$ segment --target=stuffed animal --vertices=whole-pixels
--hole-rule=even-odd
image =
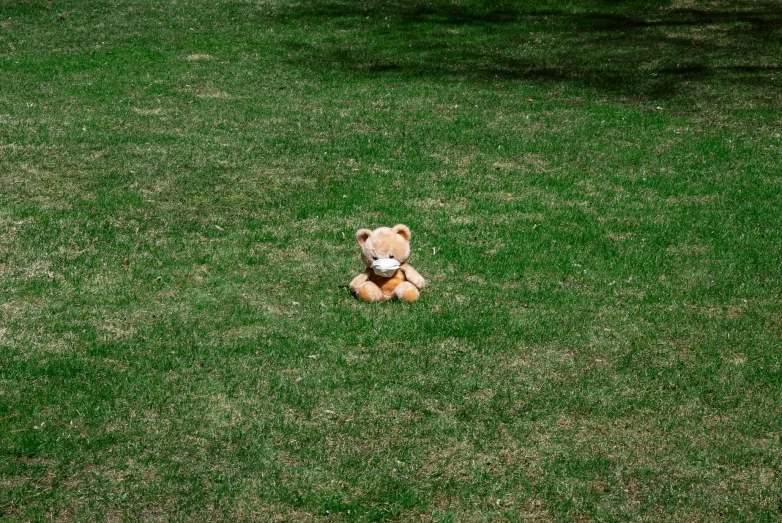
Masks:
[[[382,227],[375,230],[361,229],[357,231],[356,238],[361,248],[361,258],[367,269],[352,280],[349,286],[351,291],[360,299],[371,302],[384,301],[396,298],[411,303],[419,298],[419,290],[424,288],[425,282],[421,275],[406,262],[410,253],[409,244],[411,233],[407,226],[399,224],[392,228]]]

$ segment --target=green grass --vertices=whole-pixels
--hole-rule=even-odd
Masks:
[[[779,1],[524,2],[337,0],[290,1],[0,0],[0,518],[10,521],[172,520],[343,521],[778,521],[782,514],[782,64],[782,5]],[[346,285],[362,268],[354,231],[405,222],[413,231],[411,260],[429,283],[418,302],[369,305],[352,299]]]

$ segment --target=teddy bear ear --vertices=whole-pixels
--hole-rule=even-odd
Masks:
[[[371,236],[372,233],[373,232],[367,229],[361,229],[356,232],[356,237],[357,241],[360,246],[363,246],[367,239]]]
[[[395,233],[403,237],[404,241],[410,241],[411,236],[411,232],[409,228],[402,224],[398,224],[393,227],[392,230]]]

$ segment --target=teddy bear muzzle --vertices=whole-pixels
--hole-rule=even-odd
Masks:
[[[370,267],[376,275],[381,276],[388,277],[392,277],[401,265],[398,260],[392,259],[378,259],[373,262]]]

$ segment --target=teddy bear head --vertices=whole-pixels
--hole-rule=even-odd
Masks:
[[[357,231],[356,238],[361,248],[361,256],[364,263],[368,268],[375,260],[388,259],[392,259],[397,260],[400,264],[405,262],[408,258],[410,253],[409,243],[411,235],[410,229],[406,225],[398,224],[391,228],[383,227],[371,231],[368,229],[361,229]]]

